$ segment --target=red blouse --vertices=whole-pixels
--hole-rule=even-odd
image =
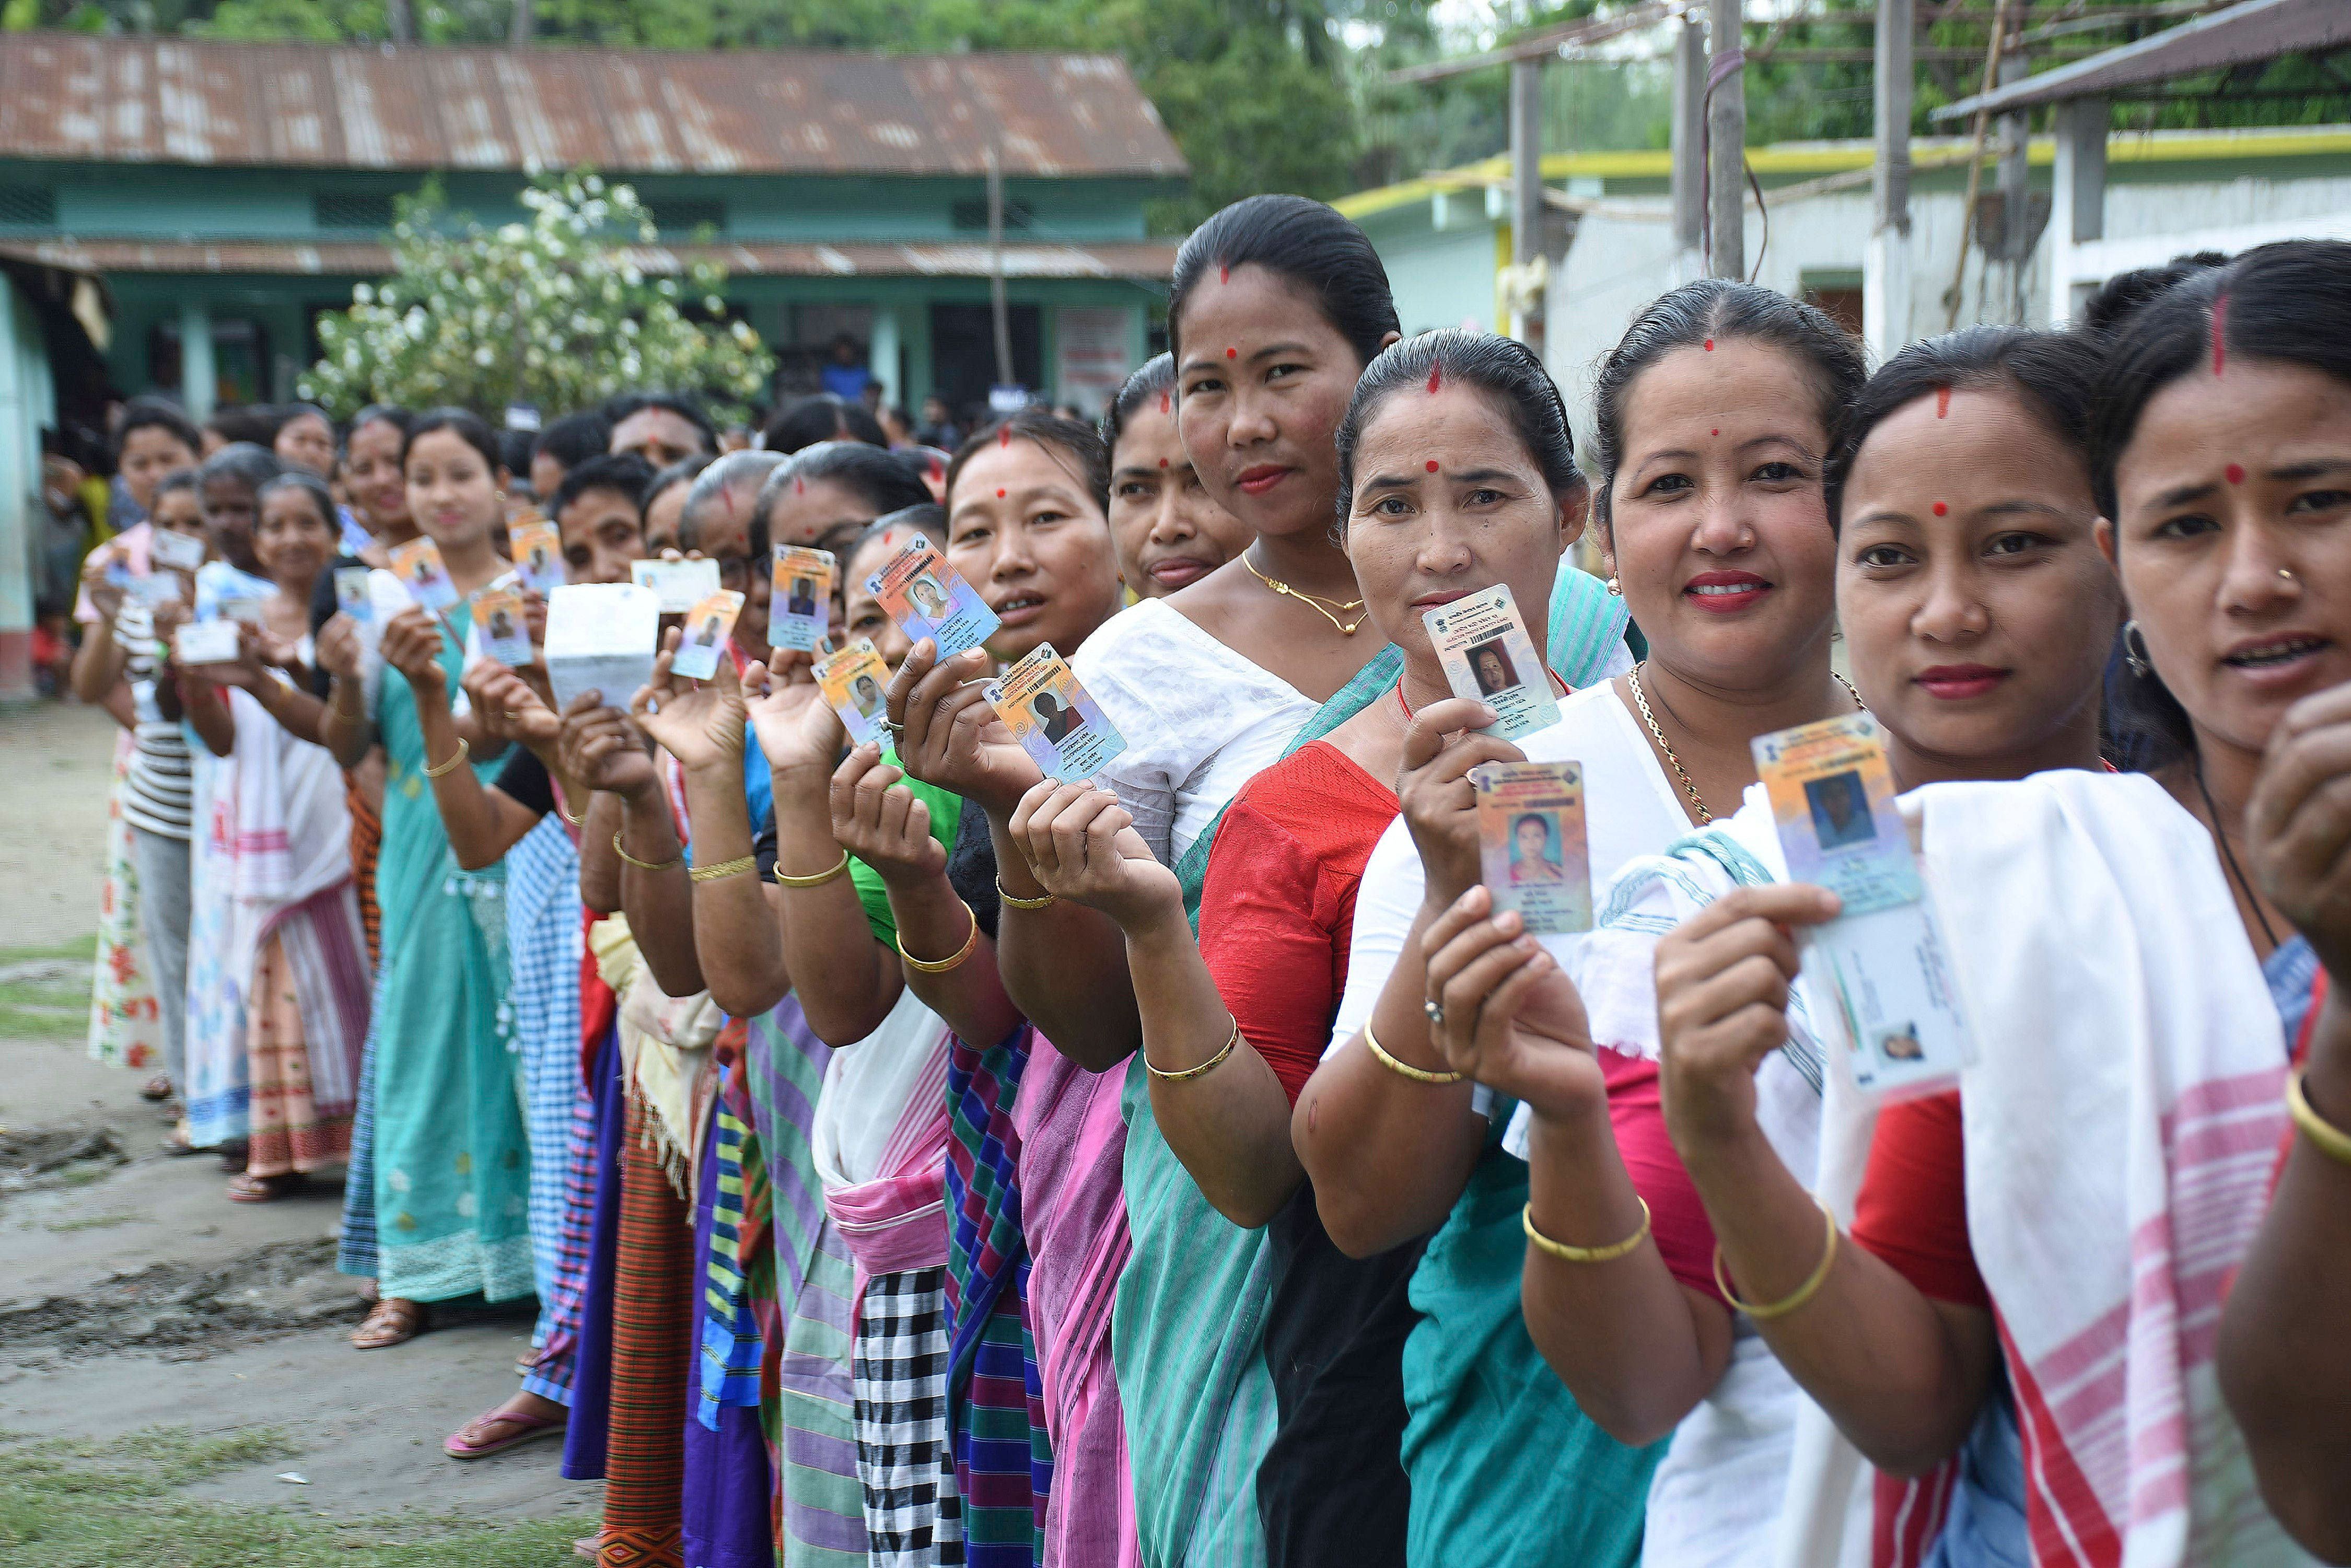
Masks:
[[[1851,1230],[1852,1239],[1895,1269],[1924,1294],[1937,1300],[1989,1310],[1989,1291],[1977,1267],[1968,1232],[1961,1101],[1956,1090],[1886,1105],[1878,1119]]]

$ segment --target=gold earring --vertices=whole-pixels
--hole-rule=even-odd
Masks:
[[[1621,596],[1621,588],[1618,578],[1612,576],[1605,580],[1605,590],[1612,596]]]

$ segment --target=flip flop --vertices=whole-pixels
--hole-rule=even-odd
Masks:
[[[451,1458],[463,1461],[475,1460],[550,1437],[561,1437],[566,1428],[565,1419],[525,1415],[494,1408],[445,1438],[443,1450]],[[472,1441],[474,1435],[501,1431],[505,1434],[486,1441]]]
[[[142,1099],[151,1103],[160,1103],[169,1099],[173,1092],[172,1082],[168,1074],[157,1074],[143,1084],[139,1092]]]
[[[244,1173],[237,1174],[227,1185],[226,1195],[232,1201],[252,1204],[269,1202],[287,1196],[300,1189],[308,1180],[303,1173],[296,1172],[274,1176],[256,1176]]]
[[[353,1347],[364,1351],[390,1348],[403,1343],[429,1327],[429,1314],[422,1303],[399,1298],[379,1298],[350,1337]]]

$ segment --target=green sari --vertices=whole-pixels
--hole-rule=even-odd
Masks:
[[[529,1295],[535,1288],[528,1217],[528,1154],[516,1055],[507,1040],[503,864],[473,873],[458,869],[433,795],[413,691],[407,680],[387,668],[373,709],[387,761],[377,894],[381,914],[381,956],[375,1024],[375,1199],[380,1238],[379,1291],[385,1297],[431,1301],[479,1295],[492,1301]],[[440,660],[453,689],[463,665],[462,647],[444,640]],[[476,776],[489,783],[498,765],[475,761]]]

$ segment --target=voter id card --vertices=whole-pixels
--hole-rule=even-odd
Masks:
[[[886,716],[886,685],[891,675],[871,640],[858,637],[841,650],[825,655],[814,665],[814,674],[825,699],[841,718],[854,745],[875,744],[887,747],[890,739],[881,726]]]
[[[1518,911],[1528,933],[1541,936],[1583,933],[1593,928],[1593,908],[1584,816],[1583,770],[1579,762],[1487,763],[1470,769],[1479,837],[1482,883],[1490,892],[1494,914]]]
[[[523,525],[511,529],[509,543],[512,559],[524,588],[543,595],[569,581],[559,528],[553,522],[541,521]]]
[[[638,586],[651,588],[658,596],[660,614],[684,614],[721,587],[717,561],[705,559],[641,559],[631,562],[632,581]]]
[[[835,557],[829,551],[780,544],[774,547],[768,636],[771,647],[812,652],[823,647],[830,632],[831,602],[837,569]]]
[[[390,552],[392,570],[417,604],[430,612],[440,613],[458,604],[461,595],[447,572],[436,543],[429,538],[419,538],[393,548]]]
[[[1425,612],[1424,622],[1454,695],[1482,701],[1498,714],[1497,722],[1483,732],[1511,741],[1559,723],[1560,715],[1548,670],[1536,653],[1508,584],[1497,585]]]
[[[1126,749],[1126,743],[1050,643],[1041,643],[983,689],[983,695],[1021,746],[1049,778],[1066,782],[1090,779]]]
[[[672,661],[672,673],[686,679],[705,680],[713,677],[746,598],[740,591],[719,590],[705,597],[687,613],[679,646]]]
[[[485,588],[472,597],[472,612],[480,634],[482,651],[490,658],[511,668],[531,664],[535,658],[522,592],[513,588]]]
[[[870,575],[865,585],[912,642],[933,639],[941,661],[984,643],[1001,624],[977,591],[943,559],[925,536],[916,532],[879,573]]]

